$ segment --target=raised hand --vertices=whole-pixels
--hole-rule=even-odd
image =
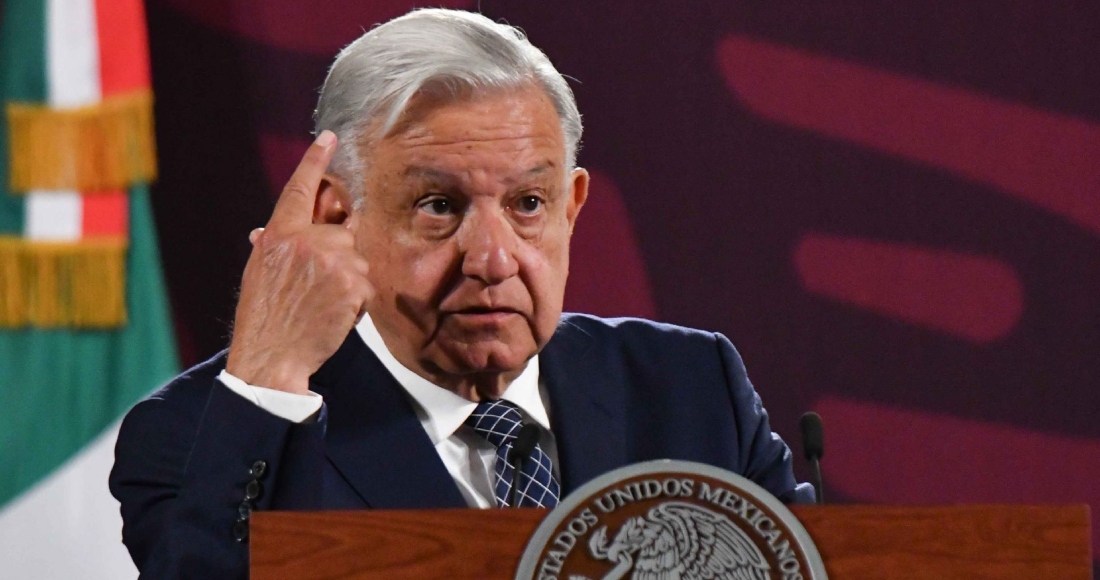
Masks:
[[[315,224],[313,219],[318,191],[336,145],[336,137],[331,131],[323,131],[309,148],[284,189],[265,228],[254,230],[250,236],[253,249],[244,271],[226,370],[249,384],[300,394],[307,393],[309,378],[340,346],[375,294],[367,276],[369,263],[356,251],[353,234],[344,224]]]

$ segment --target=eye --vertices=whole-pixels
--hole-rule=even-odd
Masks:
[[[455,204],[449,199],[441,197],[435,197],[424,200],[418,207],[430,215],[439,216],[444,216],[453,214],[456,209]]]
[[[532,195],[528,195],[517,199],[516,208],[520,213],[529,214],[536,214],[542,207],[544,202],[540,197]]]

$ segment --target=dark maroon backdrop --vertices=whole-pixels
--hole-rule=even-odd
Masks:
[[[886,502],[1087,502],[1100,511],[1100,315],[1100,5],[1091,0],[966,2],[942,0],[772,2],[684,1],[659,3],[603,0],[530,2],[481,0],[481,12],[523,27],[573,83],[587,127],[580,162],[594,173],[593,196],[578,225],[567,307],[602,314],[632,314],[724,332],[739,347],[778,429],[797,448],[797,415],[817,409],[826,420],[828,495],[835,500]],[[224,347],[238,278],[248,253],[247,232],[266,221],[273,199],[307,142],[317,89],[335,52],[373,23],[404,12],[408,1],[148,0],[161,175],[154,200],[184,360],[192,364]]]

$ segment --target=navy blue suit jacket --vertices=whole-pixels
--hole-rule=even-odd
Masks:
[[[353,331],[343,345],[311,379],[311,388],[326,399],[319,417],[313,424],[295,424],[265,412],[215,380],[225,364],[225,352],[189,370],[131,410],[122,424],[109,486],[120,503],[124,522],[123,539],[144,578],[244,578],[247,574],[247,543],[235,541],[233,530],[253,465],[259,460],[267,463],[255,509],[334,509],[466,507],[464,500],[437,454],[403,389]],[[566,314],[540,356],[540,380],[549,393],[551,425],[558,443],[563,495],[609,470],[641,461],[668,458],[702,462],[743,474],[786,502],[812,500],[812,487],[795,485],[789,448],[770,429],[766,414],[733,345],[722,335],[634,319],[608,319]]]

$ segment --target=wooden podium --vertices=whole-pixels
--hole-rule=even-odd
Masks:
[[[1084,505],[1060,506],[1021,506],[979,505],[950,507],[796,506],[791,508],[812,537],[824,561],[830,580],[919,578],[940,579],[1034,578],[1039,579],[1086,580],[1092,579],[1089,508]],[[449,510],[325,512],[256,512],[251,521],[251,577],[256,580],[279,579],[332,579],[343,578],[511,580],[528,539],[547,511],[530,509],[494,510]]]

